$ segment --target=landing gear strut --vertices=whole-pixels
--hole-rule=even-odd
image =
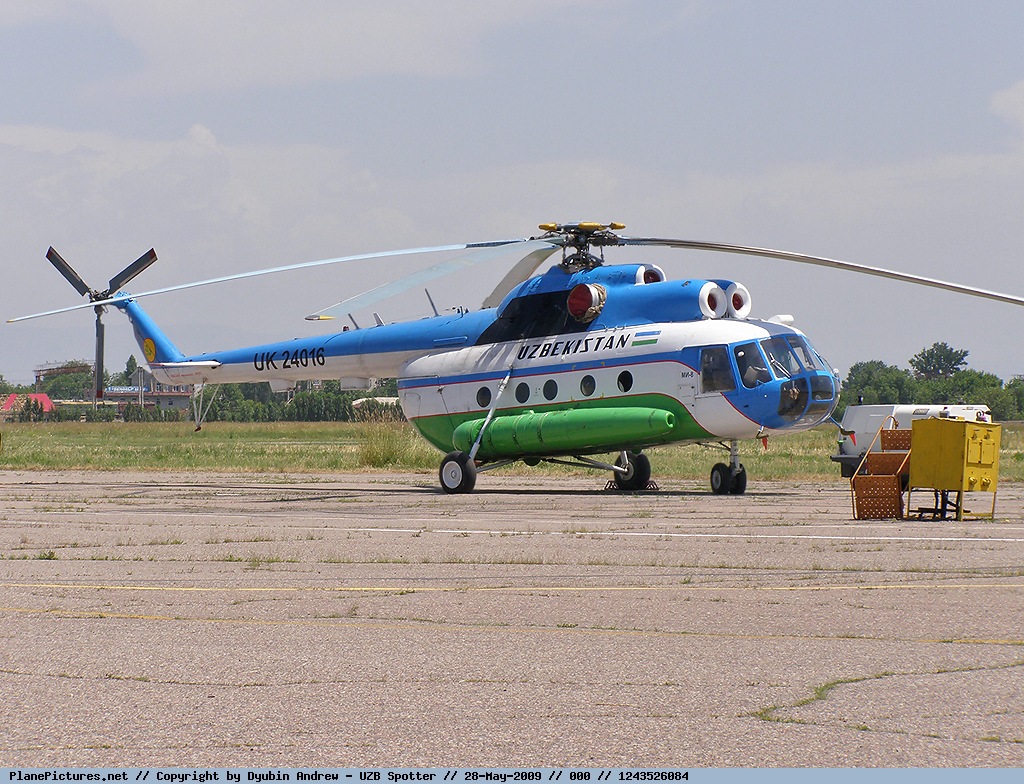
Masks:
[[[205,382],[193,385],[193,392],[191,396],[191,402],[193,413],[193,419],[196,425],[195,432],[199,432],[201,429],[211,408],[219,390],[219,385],[213,385],[213,392],[210,397],[208,402],[204,403],[206,387],[211,386]]]
[[[739,495],[745,493],[747,482],[746,470],[739,461],[738,441],[732,440],[730,444],[730,465],[719,463],[712,468],[710,480],[712,492],[719,495],[730,494]]]

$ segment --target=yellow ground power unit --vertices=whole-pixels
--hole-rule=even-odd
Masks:
[[[942,502],[944,512],[949,493],[956,493],[956,519],[963,520],[963,494],[970,492],[992,492],[992,504],[990,516],[994,518],[996,493],[998,478],[1001,426],[997,424],[942,418],[933,418],[912,421],[913,458],[910,462],[908,497],[908,509],[910,504],[910,492],[921,489],[931,489]]]

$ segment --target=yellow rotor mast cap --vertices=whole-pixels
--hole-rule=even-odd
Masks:
[[[625,229],[625,224],[614,222],[607,224],[603,224],[595,222],[581,222],[577,224],[571,224],[565,225],[552,222],[540,224],[539,228],[544,231],[553,232],[565,230],[574,230],[592,232],[611,230],[615,231]]]

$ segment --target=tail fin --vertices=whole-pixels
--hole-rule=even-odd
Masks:
[[[151,365],[155,363],[179,362],[185,359],[185,355],[177,348],[135,301],[126,296],[110,304],[126,314],[132,324],[136,339],[141,349],[146,362]]]

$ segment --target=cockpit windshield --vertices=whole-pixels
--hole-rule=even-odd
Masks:
[[[763,339],[760,344],[774,375],[782,382],[778,412],[783,419],[796,423],[817,423],[829,414],[834,406],[837,391],[832,372],[818,356],[802,336],[793,334]]]
[[[760,341],[774,375],[778,378],[783,380],[791,377],[801,372],[801,366],[788,341],[783,337],[775,337]]]
[[[767,358],[774,375],[782,381],[804,371],[825,370],[820,360],[803,337],[798,335],[785,335],[762,340],[761,345]]]
[[[761,389],[762,385],[770,385],[776,393],[763,392],[765,398],[778,396],[775,414],[783,427],[816,425],[830,415],[837,402],[838,384],[835,374],[801,334],[786,333],[730,346],[709,346],[702,349],[700,357],[701,394]],[[729,347],[734,361],[734,375],[729,370]],[[770,423],[771,416],[762,423]]]
[[[787,339],[792,346],[798,357],[807,370],[823,370],[830,371],[830,368],[823,365],[823,361],[821,360],[803,337],[796,335],[790,335]]]

